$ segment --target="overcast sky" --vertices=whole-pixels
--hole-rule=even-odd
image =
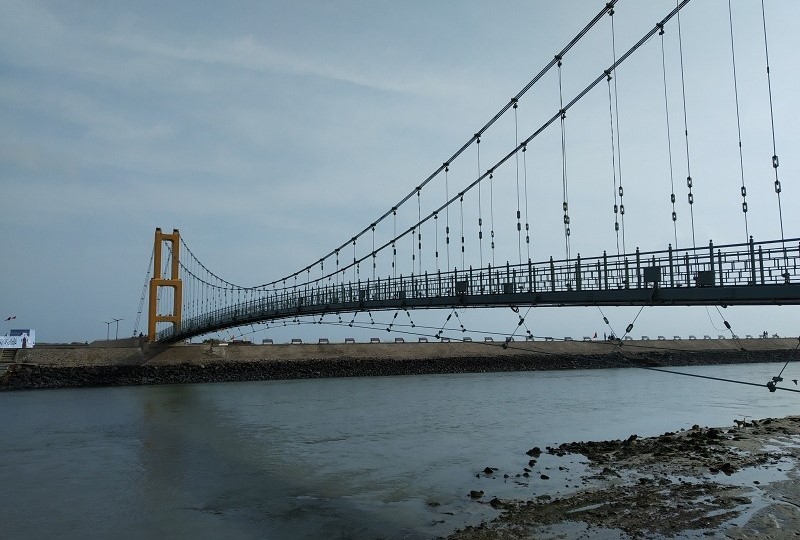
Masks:
[[[229,280],[246,285],[261,284],[304,267],[360,231],[435,170],[533,77],[604,5],[603,1],[404,2],[366,1],[314,2],[55,2],[0,0],[0,219],[4,248],[0,286],[0,318],[17,315],[11,326],[36,328],[38,341],[65,342],[104,338],[110,318],[122,318],[120,336],[131,335],[156,229],[179,228],[189,247],[208,267]],[[697,244],[732,243],[744,240],[727,0],[694,0],[681,12]],[[618,70],[620,162],[625,189],[627,247],[653,251],[673,242],[660,38],[655,37]],[[602,84],[569,114],[566,122],[572,251],[587,257],[616,252],[607,85]],[[749,229],[758,241],[780,238],[771,164],[772,153],[760,2],[733,1],[745,181],[748,187]],[[797,112],[800,4],[792,0],[765,1],[786,237],[798,236]],[[564,257],[560,133],[556,124],[529,151],[530,208],[536,260]],[[665,41],[679,246],[691,245],[676,22],[668,24]],[[607,17],[565,58],[562,73],[565,100],[572,97],[611,63],[611,25]],[[714,308],[646,308],[632,335],[719,335],[723,320]],[[535,335],[582,336],[607,330],[596,307],[533,310],[526,321]],[[676,5],[673,1],[620,0],[614,17],[617,55],[625,51]],[[499,264],[517,257],[515,171],[512,165],[498,172],[493,189]],[[796,336],[798,309],[784,308],[728,308],[724,313],[739,335],[767,331]],[[557,78],[554,70],[520,102],[517,136],[524,139],[558,108]],[[514,116],[507,116],[482,139],[481,168],[514,147]],[[482,331],[511,332],[518,319],[509,309],[460,313],[466,326]],[[318,326],[260,331],[255,338],[370,336],[375,333]],[[475,179],[477,156],[472,149],[455,166],[449,181],[461,187]],[[638,308],[604,309],[618,331],[630,323]],[[423,199],[423,211],[443,199],[442,183],[434,183]],[[425,313],[413,316],[441,327],[448,313]],[[475,237],[475,196],[469,200],[467,235]]]

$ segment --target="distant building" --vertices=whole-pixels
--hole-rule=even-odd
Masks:
[[[35,329],[11,329],[8,334],[4,336],[0,336],[0,348],[16,349],[31,348],[35,345]]]

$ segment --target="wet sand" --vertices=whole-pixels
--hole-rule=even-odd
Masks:
[[[489,504],[501,512],[496,518],[457,531],[449,537],[454,540],[587,538],[688,538],[773,539],[800,538],[800,417],[750,421],[736,420],[736,425],[726,428],[703,428],[696,426],[689,430],[647,438],[632,435],[626,440],[566,443],[554,448],[532,448],[527,450],[528,466],[519,471],[500,471],[489,468],[476,476],[476,490],[470,494],[477,504]],[[533,495],[527,500],[488,499],[492,483],[501,481],[529,484]],[[560,481],[566,489],[565,494],[536,496],[548,485]]]

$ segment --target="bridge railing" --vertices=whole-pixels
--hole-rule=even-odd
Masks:
[[[185,335],[196,335],[210,329],[223,328],[260,320],[287,318],[295,315],[344,311],[356,311],[368,301],[374,305],[384,302],[387,308],[401,306],[410,301],[454,297],[472,297],[479,305],[481,297],[507,295],[636,289],[703,287],[741,287],[757,285],[777,285],[800,282],[800,240],[792,240],[715,246],[711,243],[707,246],[677,250],[670,247],[666,250],[617,255],[604,254],[600,257],[553,260],[475,269],[458,270],[344,283],[325,283],[320,280],[266,292],[265,296],[226,306],[182,321],[179,330],[171,326],[158,333],[159,340]]]

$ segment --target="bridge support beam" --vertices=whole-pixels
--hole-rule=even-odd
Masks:
[[[180,232],[175,228],[171,234],[163,233],[160,228],[156,228],[154,243],[154,263],[153,276],[150,281],[149,292],[148,331],[148,341],[155,341],[157,337],[157,322],[170,322],[174,325],[176,334],[180,327],[182,312],[182,282],[179,275]],[[169,287],[173,289],[173,305],[171,314],[158,314],[158,292],[161,287]],[[165,242],[170,242],[171,246],[170,276],[166,279],[162,275],[162,251]]]

